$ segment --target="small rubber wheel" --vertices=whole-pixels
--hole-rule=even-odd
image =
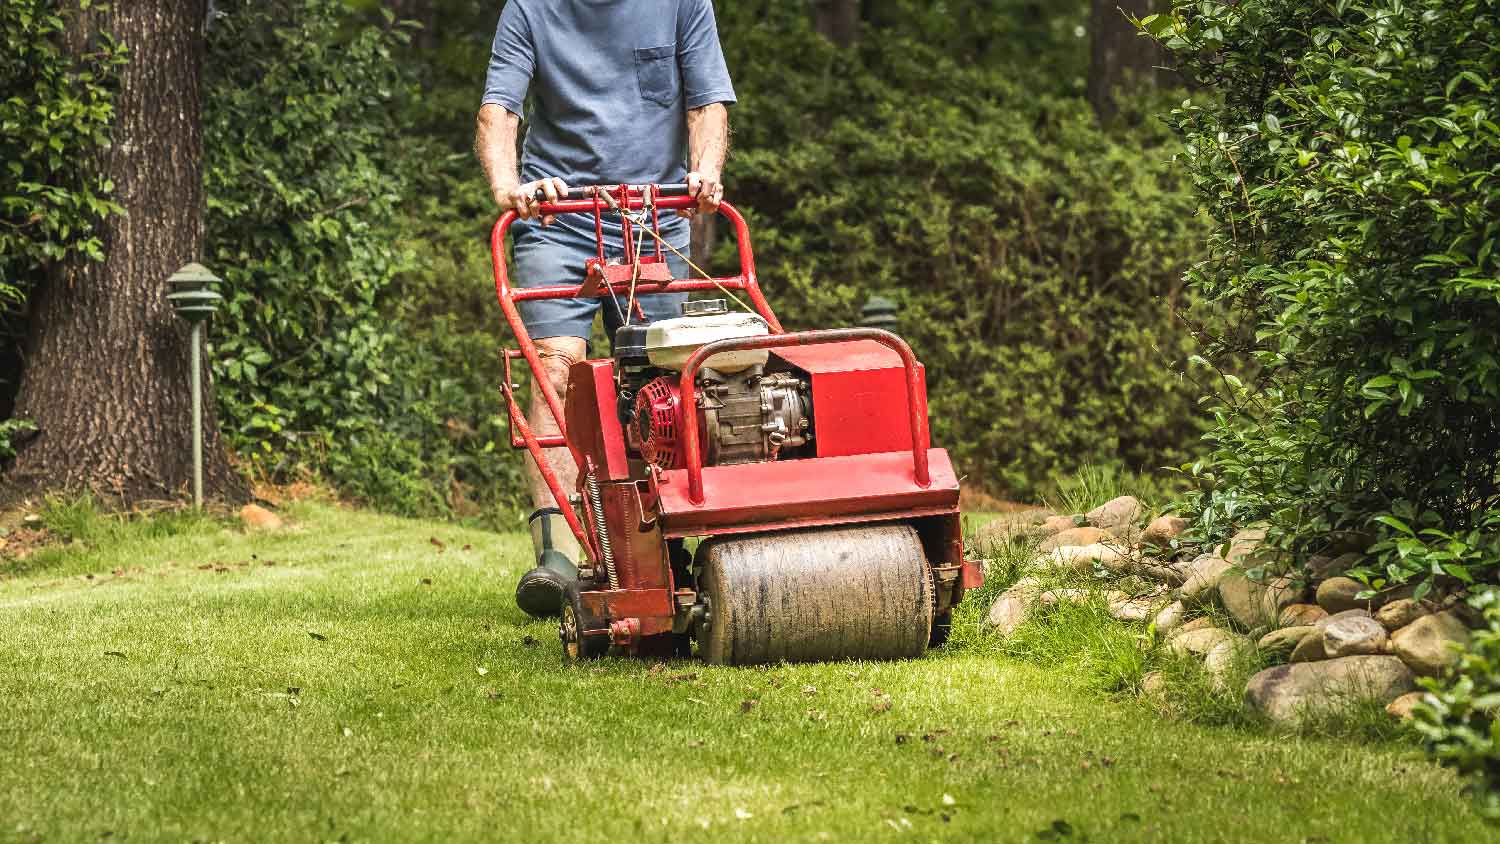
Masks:
[[[589,613],[583,601],[577,584],[570,584],[565,588],[562,601],[559,629],[564,658],[568,663],[599,658],[606,654],[610,643],[606,625]]]

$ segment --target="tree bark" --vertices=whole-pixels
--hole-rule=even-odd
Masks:
[[[111,142],[98,161],[126,212],[102,223],[106,260],[67,259],[33,293],[16,414],[35,422],[40,432],[18,453],[5,486],[9,492],[90,491],[122,504],[179,495],[191,484],[191,454],[188,326],[168,306],[165,281],[173,272],[202,255],[203,215],[201,93],[206,0],[130,0],[80,14],[69,43],[79,49],[107,31],[129,48],[129,63],[123,70]],[[205,488],[212,497],[242,498],[245,484],[231,469],[218,432],[211,383],[205,366]]]
[[[814,24],[816,30],[839,46],[846,47],[853,45],[858,40],[861,18],[861,0],[813,0]]]
[[[1151,14],[1165,4],[1160,0],[1092,0],[1089,29],[1091,34],[1091,58],[1087,82],[1086,96],[1101,121],[1108,121],[1118,111],[1113,93],[1123,85],[1155,84],[1158,80],[1160,67],[1167,60],[1161,49],[1151,40],[1140,36],[1125,14],[1141,17]]]

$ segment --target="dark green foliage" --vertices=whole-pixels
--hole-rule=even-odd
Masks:
[[[113,186],[92,168],[93,155],[107,140],[113,113],[113,85],[117,69],[125,60],[125,50],[106,36],[80,50],[69,51],[63,41],[70,22],[79,12],[99,3],[52,0],[5,0],[0,11],[0,143],[0,362],[4,362],[22,330],[20,315],[27,294],[47,267],[74,253],[101,259],[102,245],[91,228],[96,220],[120,210],[109,198]],[[0,375],[0,397],[15,389],[7,373]],[[10,402],[0,399],[0,416]]]
[[[1187,146],[1184,163],[1217,222],[1209,259],[1191,275],[1198,291],[1230,307],[1243,331],[1219,339],[1213,352],[1255,361],[1260,373],[1249,385],[1227,376],[1216,409],[1212,462],[1199,467],[1215,484],[1198,504],[1218,530],[1268,517],[1292,546],[1309,553],[1334,529],[1373,530],[1380,540],[1366,576],[1373,587],[1405,581],[1465,582],[1500,579],[1500,414],[1500,249],[1500,131],[1494,115],[1500,56],[1500,4],[1492,0],[1400,0],[1306,3],[1289,0],[1178,3],[1174,12],[1144,22],[1200,82],[1222,94],[1222,101],[1195,101],[1173,113]]]
[[[75,252],[101,259],[103,247],[90,228],[96,219],[120,209],[107,199],[113,187],[90,167],[92,154],[108,141],[108,128],[113,115],[113,81],[116,70],[125,60],[124,49],[105,36],[78,52],[67,51],[62,41],[70,20],[91,2],[71,3],[54,0],[8,0],[0,10],[0,43],[7,45],[0,57],[0,160],[4,164],[0,185],[0,305],[19,302],[32,273]]]
[[[1483,613],[1488,628],[1475,630],[1468,650],[1461,657],[1451,678],[1442,681],[1425,680],[1424,684],[1433,695],[1415,710],[1415,724],[1433,754],[1444,763],[1454,766],[1469,779],[1480,814],[1490,821],[1500,823],[1500,591],[1491,590],[1474,598],[1473,605]]]
[[[21,437],[34,431],[36,426],[29,420],[17,418],[0,420],[0,462],[16,455],[17,444]]]
[[[1021,495],[1034,494],[1051,475],[1089,463],[1121,461],[1133,469],[1160,467],[1197,434],[1191,388],[1170,367],[1190,353],[1188,333],[1173,311],[1188,305],[1180,280],[1200,240],[1191,190],[1170,168],[1167,132],[1138,114],[1122,116],[1118,130],[1101,131],[1083,98],[1069,94],[1071,82],[970,55],[912,25],[873,29],[856,49],[840,50],[814,34],[795,3],[747,13],[723,3],[721,27],[742,103],[733,112],[737,149],[727,171],[730,199],[750,209],[762,279],[787,323],[799,327],[851,324],[867,296],[878,291],[901,302],[901,330],[927,365],[936,441],[951,449],[973,483]],[[1044,72],[1048,56],[1003,40],[1013,60],[1029,55]],[[999,16],[992,39],[1006,38],[1006,16]]]
[[[419,96],[400,56],[409,39],[402,25],[363,25],[338,0],[281,0],[271,3],[220,3],[221,17],[212,31],[207,125],[210,263],[229,281],[230,298],[216,327],[215,368],[227,436],[257,474],[281,479],[307,471],[326,474],[346,492],[399,512],[476,514],[471,495],[492,503],[512,468],[489,457],[496,404],[493,385],[480,361],[493,360],[494,344],[473,344],[453,328],[454,318],[423,313],[397,279],[423,264],[404,242],[400,204],[419,189],[436,151],[420,138],[412,139],[408,105]]]

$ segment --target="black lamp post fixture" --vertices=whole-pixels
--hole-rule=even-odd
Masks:
[[[190,355],[192,422],[193,494],[194,506],[201,509],[203,502],[202,362],[201,355],[203,324],[213,315],[223,298],[215,289],[223,281],[199,263],[190,263],[171,276],[167,282],[170,291],[166,297],[176,313],[191,324]]]
[[[891,299],[878,295],[873,295],[867,301],[861,310],[861,325],[894,332],[899,325],[898,306]]]

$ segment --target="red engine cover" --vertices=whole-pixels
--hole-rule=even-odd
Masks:
[[[630,444],[646,461],[663,469],[678,468],[686,463],[681,437],[682,419],[680,391],[677,380],[671,377],[660,377],[646,384],[638,393],[635,400],[633,418],[628,433]],[[700,416],[700,448],[706,452],[707,439],[704,435],[703,417]]]

